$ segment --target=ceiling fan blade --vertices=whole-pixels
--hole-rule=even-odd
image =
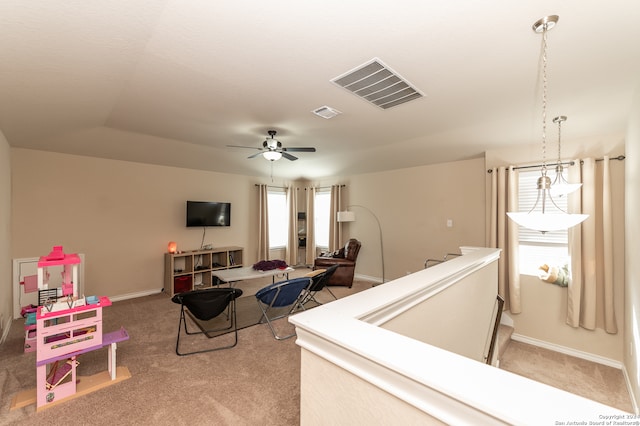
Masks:
[[[316,149],[312,147],[294,147],[292,148],[282,148],[282,151],[295,152],[316,152]]]
[[[263,154],[262,152],[258,152],[252,155],[246,158],[251,159]]]
[[[287,153],[288,152],[281,152],[282,156],[287,159],[293,161],[297,160],[298,158],[292,155]]]
[[[261,151],[263,150],[263,148],[253,147],[246,146],[230,145],[225,145],[228,147],[237,148],[254,149]]]

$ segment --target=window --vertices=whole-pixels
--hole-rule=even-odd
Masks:
[[[569,262],[568,249],[568,230],[543,233],[519,226],[519,250],[520,274],[538,276],[538,268],[544,264],[561,266]],[[533,208],[537,197],[537,181],[541,174],[540,169],[519,171],[519,186],[518,190],[519,206],[518,211],[527,212]],[[562,210],[567,210],[567,196],[554,197],[555,204]],[[555,210],[554,206],[549,204],[547,199],[547,209]],[[555,175],[548,175],[553,181]],[[538,202],[537,210],[542,208]]]
[[[315,196],[314,205],[314,216],[315,220],[314,227],[316,247],[324,248],[328,248],[329,244],[329,229],[330,215],[331,195],[330,191],[318,191]]]
[[[286,246],[288,235],[288,226],[289,222],[288,213],[286,193],[283,189],[269,189],[267,194],[268,210],[269,242],[270,248],[281,248]]]

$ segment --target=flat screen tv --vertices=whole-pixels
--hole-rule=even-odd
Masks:
[[[230,226],[231,212],[231,204],[226,202],[187,201],[186,206],[186,226],[191,227]]]

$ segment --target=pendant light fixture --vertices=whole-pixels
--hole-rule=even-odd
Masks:
[[[551,197],[556,196],[561,197],[576,191],[583,185],[580,183],[574,184],[568,183],[563,174],[564,170],[561,158],[561,127],[563,122],[567,120],[567,116],[558,116],[553,119],[553,122],[558,124],[558,159],[556,165],[556,176],[551,186],[550,193]]]
[[[552,231],[565,230],[579,224],[587,219],[588,215],[580,214],[569,214],[558,207],[552,197],[551,190],[551,180],[547,175],[546,152],[546,119],[547,97],[547,32],[557,24],[559,17],[554,14],[540,19],[534,23],[532,27],[535,33],[541,33],[543,38],[542,45],[542,155],[541,177],[537,179],[537,188],[538,192],[536,201],[532,209],[528,212],[507,212],[508,217],[519,225],[529,229],[537,230],[544,233]],[[556,208],[548,212],[548,201],[551,205]]]

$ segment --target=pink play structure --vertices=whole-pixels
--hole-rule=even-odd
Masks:
[[[81,259],[75,254],[65,254],[60,246],[55,246],[49,255],[41,257],[38,263],[37,287],[40,291],[49,289],[49,267],[62,267],[62,283],[60,291],[54,293],[60,297],[50,297],[36,309],[36,318],[35,333],[30,335],[31,328],[26,332],[30,347],[34,347],[36,351],[36,363],[37,385],[36,389],[20,393],[13,400],[11,409],[23,407],[36,401],[38,410],[79,395],[85,394],[131,377],[128,368],[116,366],[116,350],[118,342],[128,340],[129,336],[124,328],[110,333],[103,333],[102,324],[102,309],[111,305],[111,301],[106,297],[78,297],[77,290],[78,267]],[[77,374],[78,356],[108,346],[108,371],[81,380]]]
[[[81,262],[80,257],[76,254],[64,254],[62,246],[54,246],[52,251],[46,256],[39,257],[38,268],[37,282],[39,290],[48,289],[50,275],[49,274],[49,267],[62,266],[62,295],[67,296],[72,295],[78,297],[78,291],[77,287],[78,279],[78,266]]]

